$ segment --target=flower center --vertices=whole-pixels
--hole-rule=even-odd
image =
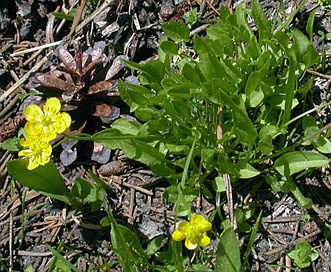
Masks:
[[[44,116],[42,120],[42,122],[43,126],[47,127],[51,126],[53,122],[52,118],[48,116]]]
[[[197,226],[191,225],[187,228],[186,233],[186,237],[188,238],[194,243],[198,244],[201,238],[201,231],[196,227]]]

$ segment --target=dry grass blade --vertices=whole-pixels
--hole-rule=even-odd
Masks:
[[[70,37],[75,33],[77,25],[78,25],[83,13],[85,6],[86,1],[84,0],[80,0],[80,2],[76,12],[74,18],[71,28],[70,33],[67,35]]]

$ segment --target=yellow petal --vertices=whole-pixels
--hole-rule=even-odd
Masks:
[[[52,146],[47,142],[42,142],[40,147],[42,150],[43,156],[45,156],[49,158],[52,152]]]
[[[194,215],[193,217],[192,215],[191,221],[190,219],[191,224],[195,226],[199,231],[204,232],[210,230],[212,228],[212,224],[203,217],[205,216],[199,215]]]
[[[19,157],[27,157],[31,155],[32,154],[30,150],[29,149],[25,149],[18,152],[18,154]]]
[[[43,114],[42,110],[36,105],[30,105],[25,109],[24,114],[25,117],[28,122],[40,122],[41,118],[42,118]]]
[[[21,139],[20,140],[20,145],[23,147],[28,147],[28,145],[27,141],[23,138]]]
[[[30,158],[28,164],[27,168],[28,170],[32,170],[38,167],[39,165],[35,160],[31,159]]]
[[[38,159],[37,163],[40,165],[44,165],[48,163],[50,161],[50,157],[48,156],[43,156],[39,158]]]
[[[46,115],[51,117],[56,115],[60,112],[61,106],[60,100],[56,98],[51,98],[47,100],[44,106],[44,110],[45,114]]]
[[[61,117],[63,120],[67,128],[70,127],[71,123],[71,116],[67,113],[63,112],[62,114],[61,112]]]
[[[190,223],[188,221],[184,220],[180,222],[178,226],[178,230],[184,232],[190,227]]]
[[[185,234],[182,232],[177,230],[173,232],[172,235],[173,240],[177,241],[181,241],[185,239]]]
[[[56,132],[57,133],[62,133],[70,126],[71,122],[71,118],[69,114],[65,113],[61,113],[55,118],[54,123],[52,126]]]
[[[48,163],[50,161],[50,157],[52,152],[52,148],[49,142],[43,141],[43,139],[36,137],[33,135],[27,134],[27,136],[25,139],[21,139],[20,141],[21,145],[26,149],[20,151],[18,154],[19,156],[29,158],[29,162],[27,167],[28,171],[34,169],[40,165],[44,165]]]
[[[39,135],[43,134],[43,129],[44,127],[41,122],[27,122],[24,127],[25,132],[29,135]]]
[[[202,239],[200,241],[200,245],[202,246],[206,246],[210,244],[210,239],[207,235],[203,235]]]
[[[190,250],[194,250],[197,246],[197,244],[195,243],[191,243],[193,242],[189,239],[186,239],[185,242],[185,247]]]

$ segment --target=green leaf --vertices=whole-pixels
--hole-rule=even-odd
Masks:
[[[168,166],[169,162],[164,158],[166,157],[149,143],[151,143],[160,140],[160,136],[139,134],[139,129],[141,125],[137,122],[133,122],[125,118],[121,118],[114,122],[111,129],[104,130],[90,137],[92,140],[101,144],[108,149],[122,149],[126,156],[129,158],[145,164],[150,167],[155,174],[160,176],[167,177],[175,172]]]
[[[222,78],[225,73],[224,69],[217,57],[211,52],[207,53],[204,53],[199,56],[200,62],[199,60],[198,66],[201,72],[206,80],[209,81],[216,79]]]
[[[226,191],[226,187],[224,178],[220,176],[218,176],[213,180],[213,184],[212,185],[214,190],[219,193],[224,192]]]
[[[264,125],[259,132],[259,136],[260,140],[258,145],[259,151],[260,149],[262,153],[266,155],[270,154],[274,148],[273,144],[273,140],[277,135],[281,134],[280,130],[277,126],[271,125]]]
[[[246,3],[240,3],[236,8],[236,12],[231,16],[236,19],[235,22],[237,23],[233,24],[233,25],[235,29],[234,34],[236,40],[238,41],[242,40],[248,42],[253,36],[254,35],[252,30],[248,24],[247,19],[247,14],[251,15],[251,11],[250,10],[246,8]],[[231,19],[229,21],[231,24]]]
[[[304,196],[300,190],[297,185],[290,176],[287,176],[285,182],[287,183],[286,186],[288,186],[290,188],[291,192],[297,201],[300,206],[306,209],[311,209],[312,207],[313,202],[312,201],[310,198]]]
[[[112,129],[116,130],[121,131],[122,134],[134,135],[138,135],[139,131],[142,126],[140,123],[133,121],[130,120],[126,118],[119,118],[121,119],[117,119],[112,125]]]
[[[315,78],[311,77],[298,89],[297,88],[298,93],[300,93],[304,95],[307,95],[313,85],[314,79]]]
[[[192,64],[194,63],[186,62],[183,66],[181,70],[184,77],[194,83],[199,84],[200,84],[203,78],[203,77],[201,74],[199,69],[197,69],[196,65]]]
[[[310,67],[314,65],[315,64],[319,63],[320,59],[320,55],[318,54],[316,50],[312,44],[309,44],[306,49],[306,51],[304,55],[303,56],[303,61],[306,66],[306,67]]]
[[[260,32],[262,30],[270,33],[271,31],[271,25],[266,16],[263,10],[261,5],[258,0],[253,0],[252,7],[252,16],[257,27]]]
[[[262,213],[263,211],[261,210],[257,218],[253,228],[251,232],[247,246],[247,250],[245,253],[244,259],[242,264],[243,266],[243,270],[242,268],[243,272],[245,267],[246,267],[250,254],[254,247],[253,245],[259,228],[260,220],[261,222]]]
[[[326,154],[331,154],[331,142],[325,137],[321,135],[320,135],[315,139],[313,139],[312,143],[315,148],[320,152]]]
[[[47,249],[52,252],[57,259],[57,261],[59,261],[62,263],[59,265],[62,265],[68,269],[67,271],[72,271],[77,272],[81,271],[66,259],[57,251],[50,246],[51,245],[46,244]],[[59,271],[62,271],[64,270],[60,270],[60,268],[59,267]]]
[[[32,265],[28,265],[30,266],[26,267],[25,272],[35,272],[35,271]]]
[[[208,265],[198,264],[192,264],[192,271],[207,272],[212,272],[214,271],[206,266]]]
[[[233,162],[232,162],[228,156],[228,154],[223,150],[225,149],[221,149],[218,153],[217,164],[218,162],[218,168],[219,172],[229,174],[231,177],[236,178],[239,176],[239,173]]]
[[[230,82],[237,84],[241,83],[243,79],[243,75],[241,74],[240,70],[233,65],[233,63],[225,59],[221,59],[220,57],[219,61],[221,65],[223,68],[224,73],[223,76],[224,77]]]
[[[180,185],[175,184],[177,185],[172,185],[166,188],[164,193],[164,197],[168,200],[167,201],[174,203],[179,203],[178,198],[181,197],[186,201],[184,202],[189,202],[189,203],[198,196],[200,191],[199,190],[198,188],[194,188],[186,187],[185,187],[184,191],[180,186]]]
[[[191,88],[193,88],[197,86],[194,84],[188,83],[184,83],[178,86],[175,86],[168,90],[167,94],[171,97],[169,98],[183,98],[190,99],[191,97],[191,91],[190,93]]]
[[[17,152],[21,150],[23,148],[20,145],[20,139],[18,138],[10,138],[8,139],[7,139],[1,143],[0,144],[1,148],[6,149],[12,152]]]
[[[118,86],[119,92],[122,100],[127,103],[130,107],[130,111],[132,112],[136,111],[139,107],[144,107],[150,104],[149,100],[148,98],[152,97],[152,91],[142,86],[128,83],[121,81],[119,81]]]
[[[278,32],[274,33],[274,37],[280,45],[281,45],[285,48],[288,48],[291,40],[291,38],[288,33],[287,33],[280,31],[276,31]]]
[[[191,26],[197,22],[197,9],[196,7],[191,10],[193,11],[185,12],[182,17],[184,20],[187,25],[188,23],[190,27]]]
[[[240,175],[239,178],[244,179],[248,179],[256,176],[260,174],[260,171],[257,170],[248,163],[246,161],[240,160],[236,165],[236,166],[238,170]]]
[[[130,68],[141,72],[145,80],[152,86],[158,90],[160,86],[159,85],[164,77],[166,73],[165,67],[163,63],[159,60],[154,60],[149,62],[145,64],[138,64],[134,62],[122,60],[122,61],[126,66]]]
[[[176,22],[171,21],[167,22],[162,25],[162,29],[167,36],[171,39],[177,42],[191,41],[190,40],[190,32],[189,28],[185,25],[181,23],[177,22]]]
[[[300,60],[306,52],[309,44],[310,44],[308,39],[302,32],[297,29],[293,28],[291,28],[291,32],[293,39],[293,44],[291,49],[293,49],[295,54],[296,54],[297,58],[298,59]]]
[[[315,15],[315,10],[313,10],[313,11],[309,13],[309,15],[306,26],[306,31],[309,36],[310,41],[312,42],[313,40],[313,30]]]
[[[53,14],[55,18],[62,19],[69,21],[73,21],[75,14],[77,10],[78,9],[74,8],[67,14],[58,12],[54,12],[51,14]]]
[[[118,224],[111,211],[109,211],[108,214],[109,220],[111,223],[111,229],[110,233],[112,245],[112,249],[116,254],[119,259],[119,261],[122,265],[123,271],[133,272],[136,271],[136,265],[143,263],[145,259],[145,252],[141,246],[140,242],[136,234],[129,229],[123,226]]]
[[[178,45],[175,43],[171,41],[170,41],[165,40],[160,43],[160,45],[161,49],[166,53],[172,55],[178,55]]]
[[[79,178],[74,181],[74,183],[73,187],[71,191],[72,197],[75,197],[80,199],[83,205],[84,204],[89,203],[91,206],[91,210],[92,212],[96,211],[100,208],[103,201],[104,200],[105,192],[103,189],[87,180],[80,178]],[[83,207],[78,207],[77,210],[79,210]]]
[[[245,92],[249,100],[250,104],[250,106],[254,108],[258,106],[263,100],[264,96],[264,94],[261,88],[260,87],[261,82],[260,81],[261,79],[260,72],[256,71],[256,72],[251,73],[247,81],[245,88]]]
[[[319,152],[326,154],[330,154],[331,152],[331,142],[319,131],[320,129],[317,124],[315,119],[314,118],[310,116],[306,116],[302,121],[302,125],[304,132],[305,138],[311,139],[309,141],[305,141],[302,145],[308,145],[312,144]]]
[[[239,142],[246,145],[253,145],[257,137],[257,132],[255,127],[248,115],[244,104],[242,100],[238,97],[231,98],[226,92],[221,89],[218,90],[220,95],[221,99],[227,106],[231,111],[233,119],[234,125],[234,130],[236,135]]]
[[[192,188],[188,187],[188,186],[183,189],[181,185],[179,184],[175,184],[177,185],[172,185],[166,188],[163,195],[166,200],[173,203],[176,203],[176,207],[175,212],[177,216],[186,216],[190,213],[192,200],[196,198],[200,193],[200,192],[199,188]]]
[[[20,159],[16,160],[10,161],[6,164],[9,174],[12,176],[23,186],[40,192],[45,195],[64,202],[70,203],[70,193],[65,184],[54,163],[50,162],[44,166],[40,166],[32,170],[28,170],[27,167],[28,159]]]
[[[100,221],[100,225],[103,227],[107,227],[111,225],[111,222],[108,216],[103,217]]]
[[[206,30],[208,35],[211,39],[204,39],[206,45],[208,41],[211,42],[212,49],[214,53],[218,56],[223,56],[224,53],[231,54],[232,51],[233,53],[234,48],[234,44],[232,40],[232,38],[229,33],[224,33],[224,31],[218,26],[209,25]],[[196,41],[201,41],[201,40],[194,38],[194,47],[199,53],[199,49],[202,50],[201,45],[201,43],[199,47],[196,43]],[[215,45],[215,47],[212,46]]]
[[[312,261],[314,261],[319,257],[318,253],[314,250],[313,250],[311,246],[306,240],[303,240],[296,243],[295,248],[290,250],[287,255],[294,261],[295,265],[299,267],[301,269],[306,268],[310,266]]]
[[[221,235],[216,254],[215,271],[240,272],[241,270],[240,252],[237,238],[233,229],[229,228],[224,231]]]
[[[329,159],[325,156],[321,154],[307,151],[296,151],[294,152],[290,152],[285,154],[275,161],[275,168],[281,175],[285,176],[289,176],[302,171],[309,168],[313,168],[325,166],[329,163]]]
[[[147,256],[151,256],[158,252],[161,246],[162,246],[162,242],[163,242],[165,238],[162,236],[160,236],[153,239],[153,240],[148,243],[146,251]]]
[[[279,177],[271,175],[267,175],[265,179],[266,183],[270,185],[272,189],[273,192],[278,193],[278,192],[289,193],[291,192],[291,189],[288,183],[284,177],[282,178],[284,179],[279,179]]]
[[[213,171],[213,169],[215,166],[215,157],[217,154],[217,150],[208,148],[205,148],[201,149],[201,155],[200,153],[202,165],[208,170]]]

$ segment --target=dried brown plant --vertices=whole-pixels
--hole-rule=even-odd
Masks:
[[[63,46],[57,47],[55,51],[56,55],[60,61],[58,65],[51,65],[50,70],[43,73],[38,73],[29,81],[33,83],[33,87],[40,91],[46,96],[56,96],[61,98],[63,102],[62,110],[69,112],[72,118],[73,122],[68,133],[73,134],[83,132],[94,133],[104,126],[112,122],[120,117],[120,108],[115,105],[120,102],[119,94],[117,90],[117,81],[113,79],[123,67],[122,59],[129,59],[122,55],[115,58],[110,66],[107,56],[104,54],[105,42],[96,42],[93,47],[88,47],[84,52],[79,48],[75,50],[74,56]],[[71,156],[69,161],[73,161],[77,156],[77,152],[73,152],[76,143],[64,144],[61,156],[62,161]],[[92,147],[96,150],[100,153],[100,148]]]

